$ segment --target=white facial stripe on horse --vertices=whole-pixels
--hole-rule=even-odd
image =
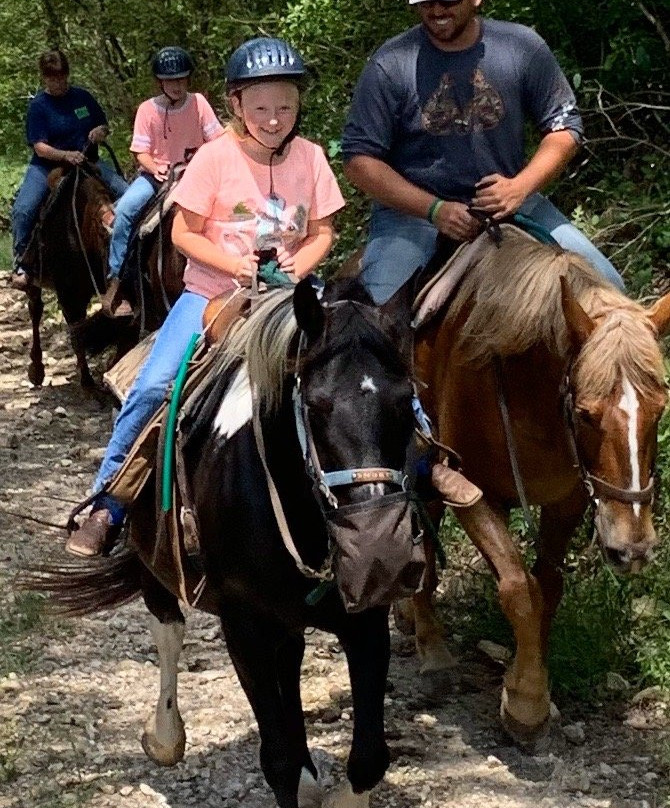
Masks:
[[[377,393],[378,389],[375,384],[374,380],[368,375],[364,375],[362,382],[361,380],[360,388],[363,393],[367,393],[368,392],[373,393]]]
[[[630,490],[640,490],[640,477],[639,448],[637,430],[639,403],[635,389],[624,375],[622,382],[623,394],[618,407],[628,415],[628,439],[631,469],[631,483]],[[640,503],[634,503],[633,508],[634,514],[639,517],[641,508]]]
[[[367,487],[370,498],[383,496],[385,492],[384,483],[379,482],[375,483],[368,483],[366,487]]]
[[[247,423],[252,420],[252,400],[249,379],[246,364],[243,364],[237,372],[220,405],[214,421],[214,433],[225,439],[229,439]]]

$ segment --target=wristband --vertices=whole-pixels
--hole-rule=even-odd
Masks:
[[[434,224],[437,213],[444,203],[444,200],[436,197],[429,207],[426,218],[432,224]]]

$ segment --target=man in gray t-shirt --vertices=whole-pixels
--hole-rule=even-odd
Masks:
[[[608,260],[538,191],[565,168],[581,142],[583,128],[572,89],[544,40],[526,26],[478,17],[481,0],[408,0],[417,7],[421,24],[387,41],[369,60],[356,87],[342,143],[347,178],[374,199],[369,241],[363,260],[363,280],[376,302],[383,303],[432,255],[438,231],[458,242],[474,239],[482,225],[467,211],[470,204],[498,219],[522,212],[546,228],[562,246],[585,255],[610,281],[623,288],[621,278]],[[540,145],[526,164],[524,126],[530,120],[541,134]]]

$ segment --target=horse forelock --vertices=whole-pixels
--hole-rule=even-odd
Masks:
[[[664,367],[655,332],[641,307],[636,305],[630,308],[612,310],[607,313],[582,348],[573,366],[573,380],[579,396],[589,400],[603,399],[611,393],[624,376],[641,396],[650,396],[664,388]]]
[[[373,355],[384,368],[399,376],[409,376],[409,367],[400,355],[397,346],[383,328],[381,321],[383,315],[376,309],[368,305],[361,305],[359,301],[346,300],[327,310],[326,327],[321,338],[305,357],[304,368],[317,364],[325,364],[337,356],[347,357],[353,365],[365,355]]]

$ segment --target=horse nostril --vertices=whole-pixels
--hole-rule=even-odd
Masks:
[[[610,564],[615,567],[627,567],[631,562],[631,554],[629,549],[620,549],[609,547],[604,548],[605,557]]]

